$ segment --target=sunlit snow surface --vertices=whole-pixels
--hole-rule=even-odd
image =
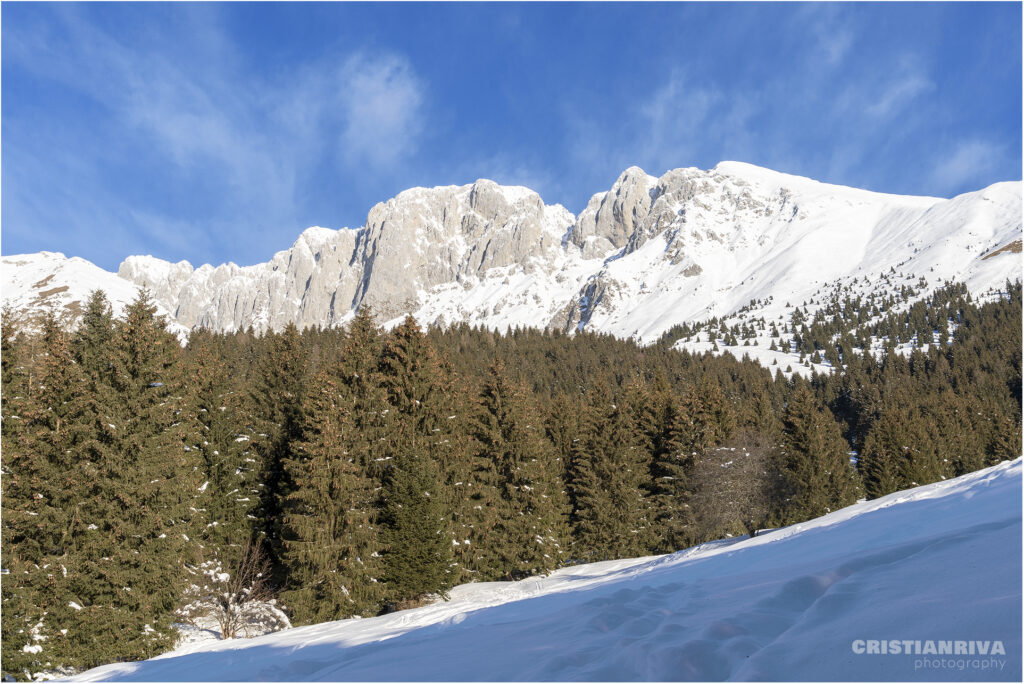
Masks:
[[[967,476],[861,503],[813,521],[742,540],[712,543],[670,555],[599,563],[562,569],[550,576],[513,583],[480,583],[454,588],[450,601],[373,619],[347,620],[288,630],[254,639],[194,644],[149,661],[104,666],[78,676],[80,681],[261,680],[315,681],[354,680],[1021,680],[1021,463],[1020,458]],[[1001,640],[1005,656],[872,655],[854,653],[855,640]]]
[[[126,307],[136,299],[140,290],[139,286],[78,257],[67,258],[64,254],[56,252],[40,252],[35,254],[5,256],[0,259],[0,287],[4,306],[10,306],[14,311],[29,312],[37,316],[51,310],[69,322],[77,323],[93,290],[103,290],[115,315],[121,317]],[[157,316],[163,316],[169,330],[183,340],[187,338],[188,329],[174,321],[169,311],[158,302],[154,302]]]
[[[896,307],[897,313],[950,279],[965,283],[975,297],[987,298],[1021,275],[1021,182],[1003,182],[949,199],[892,195],[827,184],[738,162],[722,162],[711,170],[675,169],[656,179],[635,168],[627,170],[609,191],[596,194],[578,217],[521,187],[501,187],[483,180],[473,185],[410,189],[371,210],[367,225],[355,230],[306,229],[292,245],[261,265],[201,265],[130,255],[113,275],[83,260],[52,253],[4,256],[0,270],[0,298],[17,311],[34,311],[53,304],[79,312],[90,288],[104,286],[115,304],[132,300],[136,284],[147,285],[157,302],[187,330],[199,325],[219,331],[283,329],[286,324],[336,326],[351,320],[353,303],[368,302],[395,324],[411,313],[424,325],[445,326],[460,322],[502,331],[517,327],[587,330],[652,343],[678,324],[706,322],[715,317],[728,326],[748,326],[759,318],[782,327],[799,305],[810,319],[833,298],[899,293],[902,287],[914,286],[918,293]],[[714,353],[747,354],[770,367],[810,375],[799,355],[772,351],[770,331],[757,328],[756,337]],[[607,232],[631,216],[629,240],[581,251],[574,234],[593,247],[598,214],[612,216],[627,211],[601,229]],[[527,215],[538,221],[543,249],[513,240]],[[481,215],[470,204],[477,187],[485,189],[504,210]],[[677,346],[694,352],[715,351],[706,330],[699,337],[677,340]],[[371,240],[371,228],[386,209],[401,221]],[[652,196],[650,208],[613,207],[623,196],[639,197]],[[484,269],[484,254],[509,252]],[[452,224],[452,215],[472,220]]]

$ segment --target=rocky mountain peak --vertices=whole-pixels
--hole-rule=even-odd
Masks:
[[[604,257],[610,252],[626,246],[637,226],[649,212],[653,196],[652,191],[657,187],[657,180],[638,167],[632,166],[622,173],[609,191],[594,195],[575,223],[569,240],[580,249],[584,259]]]
[[[1010,247],[1021,238],[1020,182],[1002,183],[949,200],[890,195],[826,184],[737,162],[724,162],[710,170],[680,167],[655,178],[637,167],[627,168],[607,191],[595,194],[578,218],[559,205],[547,205],[535,191],[482,179],[471,184],[409,189],[373,207],[359,230],[311,227],[266,263],[249,266],[175,264],[149,256],[127,257],[115,275],[80,260],[51,254],[3,257],[4,301],[22,310],[61,305],[73,320],[89,289],[99,286],[121,304],[130,301],[139,285],[147,287],[169,317],[186,330],[199,326],[219,331],[282,329],[286,324],[326,326],[342,324],[362,305],[372,306],[382,324],[412,313],[425,325],[464,322],[500,329],[521,325],[575,330],[584,328],[651,341],[676,324],[733,315],[754,301],[771,302],[763,313],[775,320],[790,313],[781,303],[807,301],[826,283],[855,283],[866,292],[891,268],[935,283],[956,278],[979,292],[1019,275],[1019,259]]]

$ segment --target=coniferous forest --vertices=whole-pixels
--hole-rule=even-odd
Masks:
[[[32,672],[151,657],[172,647],[178,635],[172,624],[204,611],[216,613],[225,637],[237,633],[247,600],[274,600],[294,626],[413,607],[467,581],[513,580],[579,563],[673,551],[710,540],[808,520],[852,503],[976,470],[1021,455],[1021,286],[1017,282],[993,302],[978,304],[952,287],[939,320],[915,309],[885,325],[941,334],[941,341],[903,355],[890,348],[879,357],[843,349],[841,371],[805,380],[728,356],[696,355],[671,349],[668,340],[646,347],[605,335],[514,330],[505,335],[464,325],[423,331],[411,318],[384,333],[365,309],[344,329],[218,334],[196,330],[184,347],[167,331],[145,293],[115,320],[102,293],[93,293],[79,327],[70,333],[51,317],[30,332],[4,315],[2,335],[2,660],[4,673],[25,679]]]

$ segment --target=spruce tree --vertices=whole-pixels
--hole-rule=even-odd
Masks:
[[[555,469],[566,495],[568,508],[570,512],[575,508],[572,483],[570,479],[574,470],[571,464],[580,426],[581,404],[577,398],[559,394],[550,403],[547,409],[547,418],[545,422],[545,429],[548,439],[554,447]]]
[[[478,445],[473,475],[474,487],[471,510],[481,512],[475,519],[474,534],[470,541],[474,547],[474,560],[480,579],[506,578],[517,579],[534,573],[550,571],[557,566],[566,541],[567,502],[558,472],[553,447],[545,437],[539,415],[528,402],[525,388],[509,383],[502,364],[493,364],[481,393],[473,432]]]
[[[849,447],[843,438],[839,427],[829,410],[819,404],[805,382],[799,381],[793,391],[786,408],[784,420],[784,444],[778,455],[786,489],[785,522],[795,522],[817,517],[851,504],[856,501],[860,489],[856,474],[850,464]]]
[[[256,363],[255,376],[250,389],[247,413],[253,419],[249,429],[259,457],[260,477],[262,489],[257,516],[270,558],[275,568],[275,576],[281,580],[280,558],[282,551],[281,538],[282,506],[290,490],[284,463],[292,457],[294,445],[302,438],[302,405],[305,393],[307,371],[301,336],[294,324],[289,323],[281,334],[268,334],[261,342],[262,351]]]
[[[446,485],[445,473],[451,466],[457,454],[450,438],[450,395],[446,394],[439,362],[432,347],[414,320],[408,318],[388,335],[382,351],[380,365],[381,381],[389,402],[388,419],[381,445],[388,463],[384,476],[382,504],[382,530],[384,574],[388,601],[399,604],[421,600],[429,594],[444,593],[456,580],[453,564],[451,527],[452,493]]]
[[[286,462],[287,476],[294,487],[284,502],[283,559],[288,585],[283,597],[297,623],[311,623],[357,615],[373,615],[379,610],[383,595],[378,518],[379,481],[370,474],[379,470],[380,441],[384,433],[387,403],[378,379],[379,336],[368,311],[361,312],[352,323],[337,366],[321,370],[312,381],[304,407],[303,439],[296,444],[295,456]]]
[[[66,626],[68,638],[58,630],[66,623],[58,623],[68,598],[64,581],[68,564],[74,567],[66,551],[67,540],[79,523],[69,496],[74,482],[75,411],[81,407],[82,379],[73,360],[67,336],[51,311],[44,319],[38,372],[34,377],[35,391],[30,393],[14,365],[16,357],[6,359],[3,410],[4,421],[2,542],[4,567],[8,572],[2,584],[4,670],[24,675],[43,669],[46,663],[76,665],[75,641],[81,632],[76,620]],[[8,341],[7,351],[14,350]]]
[[[175,366],[181,351],[177,341],[154,316],[155,308],[144,291],[126,310],[124,322],[118,323],[112,340],[95,354],[96,368],[109,368],[109,384],[95,372],[88,383],[88,403],[78,419],[79,436],[77,481],[68,489],[76,522],[65,541],[68,557],[65,591],[75,599],[61,608],[60,623],[75,625],[74,640],[80,655],[75,664],[88,667],[118,659],[135,659],[153,656],[171,645],[177,633],[171,628],[172,612],[182,595],[185,563],[195,558],[195,541],[188,536],[200,472],[198,458],[187,446],[196,442],[194,426],[183,411],[182,382]]]
[[[287,589],[282,597],[298,625],[376,613],[381,598],[375,586],[380,572],[376,566],[379,547],[375,525],[376,484],[367,474],[364,459],[372,445],[360,434],[356,417],[352,415],[352,400],[324,370],[313,379],[306,402],[307,417],[303,440],[296,444],[295,455],[285,463],[293,488],[284,503],[283,554],[282,559],[287,575]]]
[[[670,439],[677,445],[695,457],[699,456],[710,448],[722,442],[730,436],[735,426],[735,417],[727,399],[718,384],[703,378],[698,384],[690,389],[682,399],[677,415],[678,419],[673,422],[673,434]]]
[[[587,404],[573,458],[574,522],[574,558],[586,562],[641,555],[648,547],[650,530],[649,507],[643,490],[650,472],[649,459],[633,428],[629,407],[615,404],[613,395],[607,385],[599,382],[587,396]]]
[[[214,561],[226,570],[237,566],[242,560],[241,555],[257,532],[254,522],[260,500],[259,469],[251,435],[243,432],[246,420],[241,382],[231,374],[219,355],[215,336],[203,329],[191,333],[188,347],[189,357],[185,364],[187,384],[186,409],[188,418],[194,420],[198,429],[196,444],[189,445],[201,461],[202,480],[195,505],[201,514],[196,519],[195,536],[203,541],[203,560]]]
[[[7,402],[10,398],[10,392],[18,363],[20,347],[17,340],[19,330],[13,311],[9,306],[5,306],[0,314],[0,386],[9,390],[0,397],[0,402]]]
[[[858,468],[862,476],[866,493],[869,498],[877,498],[899,490],[906,486],[903,474],[904,446],[906,442],[903,419],[896,410],[891,409],[884,412],[868,432],[858,458]]]
[[[105,354],[113,340],[114,332],[114,319],[108,299],[102,290],[93,290],[88,298],[82,319],[73,338],[73,347],[77,362],[85,375],[94,376],[108,383],[112,366]]]
[[[663,376],[658,376],[649,395],[642,397],[644,409],[644,428],[651,450],[651,473],[647,487],[652,513],[652,550],[659,552],[671,552],[691,545],[694,538],[694,521],[689,502],[691,474],[699,455],[693,450],[699,448],[688,435],[692,427],[699,424],[700,416],[691,417],[685,413],[685,405],[668,385]]]

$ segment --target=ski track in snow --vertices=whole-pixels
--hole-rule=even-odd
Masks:
[[[352,619],[287,630],[253,639],[192,644],[148,661],[107,665],[82,674],[74,681],[302,681],[747,680],[976,680],[1021,681],[1021,458],[964,476],[854,505],[818,519],[749,538],[713,542],[673,554],[576,566],[514,583],[476,583],[454,588],[449,601],[371,619]],[[851,648],[856,639],[999,640],[1004,644],[1003,668],[923,668],[920,655],[857,655]]]

